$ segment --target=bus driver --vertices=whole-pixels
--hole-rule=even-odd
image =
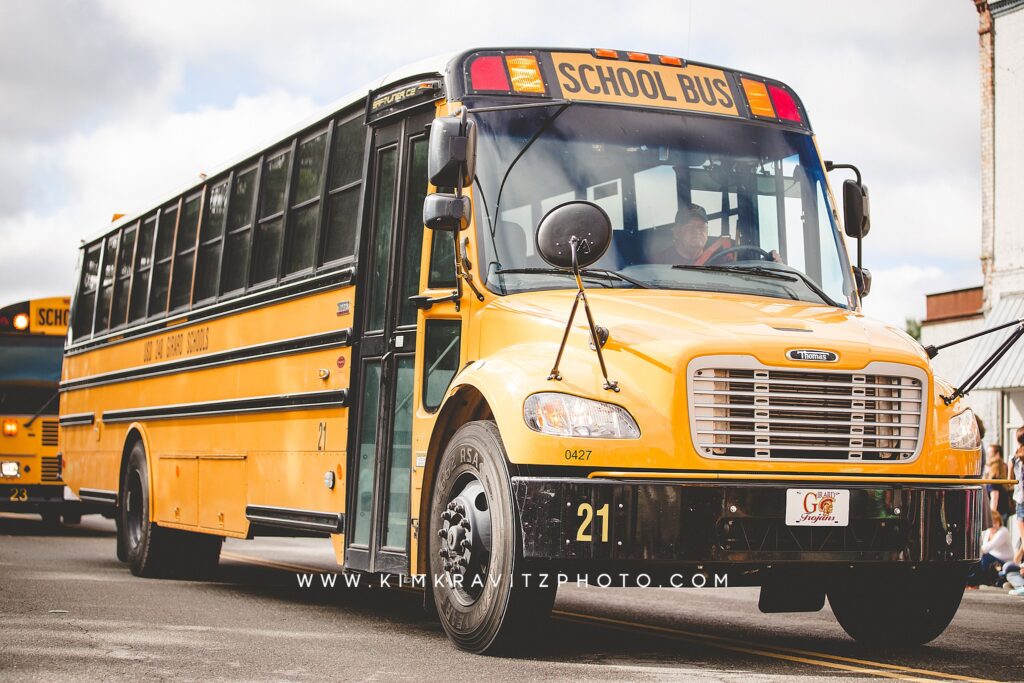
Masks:
[[[738,251],[722,254],[724,250],[737,247],[737,242],[728,236],[724,235],[709,239],[708,232],[708,219],[706,210],[699,205],[691,203],[680,208],[677,212],[672,231],[674,252],[670,253],[670,259],[674,265],[703,265],[736,261]],[[772,250],[769,254],[771,261],[782,262],[777,251]]]

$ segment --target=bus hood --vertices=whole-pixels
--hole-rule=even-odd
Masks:
[[[765,364],[793,366],[795,361],[786,358],[786,352],[799,349],[832,351],[839,355],[838,362],[827,364],[829,368],[858,369],[873,361],[904,362],[928,369],[929,362],[920,344],[897,328],[865,317],[859,312],[812,303],[732,294],[683,291],[618,289],[586,291],[596,324],[610,330],[607,351],[625,351],[671,370],[678,369],[692,358],[701,355],[736,354],[752,355]],[[562,290],[524,293],[500,298],[485,309],[506,320],[492,328],[490,322],[483,327],[502,330],[503,345],[508,345],[513,335],[518,342],[549,338],[556,329],[556,344],[570,312],[575,292]],[[573,324],[578,334],[586,332],[585,312],[579,309]],[[821,366],[825,364],[803,361],[802,366]]]

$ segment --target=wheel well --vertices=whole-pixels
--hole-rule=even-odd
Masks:
[[[142,435],[137,429],[133,427],[126,436],[119,468],[117,499],[117,504],[120,505],[120,500],[121,492],[120,488],[124,479],[128,461],[130,455],[135,443],[143,441]]]
[[[479,420],[494,419],[493,411],[480,391],[471,386],[463,386],[445,402],[436,420],[429,444],[423,476],[419,509],[419,525],[417,563],[417,573],[425,573],[426,568],[427,536],[429,532],[429,516],[430,502],[437,464],[441,455],[454,434],[460,427],[468,422]]]

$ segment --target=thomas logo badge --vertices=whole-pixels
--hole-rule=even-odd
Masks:
[[[837,353],[830,351],[806,349],[789,350],[786,356],[791,360],[800,361],[823,362],[828,362],[833,363],[838,361],[839,357]]]

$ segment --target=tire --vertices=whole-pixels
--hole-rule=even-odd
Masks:
[[[533,576],[532,586],[522,575],[527,571],[520,553],[518,512],[513,501],[508,462],[499,432],[494,421],[477,421],[465,424],[455,433],[441,457],[431,496],[428,549],[432,589],[438,615],[448,636],[459,649],[478,654],[512,653],[526,647],[548,618],[555,596],[556,586],[539,587],[539,577]]]
[[[81,524],[82,518],[82,512],[65,512],[62,516],[63,524],[68,525],[76,525]]]
[[[118,558],[126,562],[135,576],[150,577],[204,578],[214,573],[218,564],[223,539],[218,536],[159,527],[149,519],[150,493],[148,470],[144,447],[141,442],[136,442],[131,449],[120,492],[117,525]]]
[[[900,567],[881,570],[862,570],[848,573],[827,590],[829,603],[840,625],[855,640],[868,645],[893,648],[915,647],[932,641],[947,628],[957,611],[964,593],[966,570],[958,567],[921,567],[917,569]]]

